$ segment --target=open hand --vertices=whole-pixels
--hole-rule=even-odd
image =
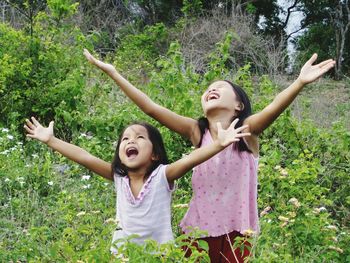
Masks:
[[[334,59],[329,59],[315,65],[311,65],[316,61],[317,57],[317,54],[313,54],[311,58],[305,63],[300,72],[300,74],[298,78],[303,84],[307,84],[312,82],[316,80],[329,70],[334,67],[335,63]]]
[[[51,121],[48,127],[44,127],[33,117],[31,117],[31,120],[26,119],[26,123],[24,127],[27,132],[27,137],[36,139],[44,143],[48,143],[50,139],[54,137],[53,129],[54,123],[55,122]]]
[[[115,71],[115,67],[113,65],[106,63],[103,62],[97,59],[93,56],[90,53],[87,49],[84,49],[83,53],[87,60],[92,64],[96,66],[105,72],[108,73]]]
[[[235,126],[239,120],[237,117],[230,125],[226,130],[223,129],[221,123],[219,122],[217,123],[218,133],[218,140],[221,145],[225,147],[234,142],[236,142],[240,140],[240,138],[244,137],[249,136],[252,134],[250,133],[241,133],[244,129],[248,128],[248,125],[244,125],[236,129]]]

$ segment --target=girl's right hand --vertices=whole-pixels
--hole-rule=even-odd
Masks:
[[[30,138],[36,139],[46,144],[54,137],[53,129],[54,123],[55,122],[51,121],[48,127],[44,127],[33,117],[31,117],[31,121],[27,119],[26,118],[26,123],[24,126],[25,130],[27,131],[27,135],[26,136]]]
[[[113,65],[106,63],[103,62],[97,59],[93,56],[90,53],[87,49],[84,49],[83,53],[87,60],[92,64],[96,66],[102,70],[107,73],[107,74],[115,71],[115,67]]]

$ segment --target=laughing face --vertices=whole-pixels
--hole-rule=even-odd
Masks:
[[[225,81],[216,81],[211,84],[202,96],[201,101],[204,114],[207,115],[212,112],[216,110],[226,110],[234,115],[236,111],[239,111],[241,103],[239,102],[235,93],[233,89],[230,84]]]
[[[153,145],[149,138],[146,128],[141,125],[130,125],[124,132],[122,136],[119,148],[119,156],[121,163],[125,165],[128,169],[133,170],[147,169],[151,165],[153,160],[155,160],[153,154]]]

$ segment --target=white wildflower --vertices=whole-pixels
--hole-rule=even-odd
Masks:
[[[89,184],[85,185],[84,184],[83,189],[88,189],[92,186]]]
[[[344,252],[343,249],[342,249],[338,247],[332,246],[327,247],[332,250],[334,250],[342,254]]]
[[[98,214],[102,212],[98,210],[93,211],[90,213],[94,214]]]
[[[284,222],[289,222],[289,218],[283,216],[279,216],[278,219]]]
[[[32,154],[31,156],[34,158],[38,158],[39,157],[38,154]]]
[[[89,175],[83,175],[81,179],[82,181],[89,180],[91,176]]]
[[[268,214],[268,212],[272,209],[270,208],[272,207],[268,206],[260,213],[260,217],[264,216],[264,215]]]
[[[294,207],[299,208],[300,206],[300,202],[294,197],[292,198],[288,201],[288,202],[292,204]]]
[[[255,231],[251,229],[248,229],[242,232],[244,233],[241,233],[245,236],[250,237],[256,234],[256,232]]]
[[[9,129],[5,128],[2,128],[2,132],[6,132],[5,133],[9,132]]]
[[[107,224],[116,224],[116,226],[119,222],[117,219],[113,218],[109,218],[107,219],[106,219],[104,223]]]
[[[15,138],[11,135],[7,135],[7,137],[9,140],[13,140]]]
[[[326,228],[330,230],[335,230],[336,232],[337,228],[337,227],[333,225],[327,225]]]
[[[82,211],[76,214],[78,215],[75,216],[79,217],[83,216],[87,213],[84,211]]]
[[[286,169],[282,168],[281,170],[280,168],[280,172],[282,176],[287,176],[288,175],[288,171]]]
[[[52,186],[54,184],[53,181],[49,181],[48,184],[48,185]]]
[[[5,183],[12,181],[8,178],[5,178],[4,182],[7,182]]]
[[[281,168],[281,166],[279,165],[277,165],[273,168],[276,170],[282,169]]]

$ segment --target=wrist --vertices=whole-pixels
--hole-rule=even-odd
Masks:
[[[301,88],[302,88],[308,83],[304,81],[299,77],[295,80],[294,84],[295,82],[295,86],[296,85]]]
[[[47,146],[52,147],[52,145],[53,145],[56,138],[54,135],[50,137],[49,138],[48,140],[44,142]]]

